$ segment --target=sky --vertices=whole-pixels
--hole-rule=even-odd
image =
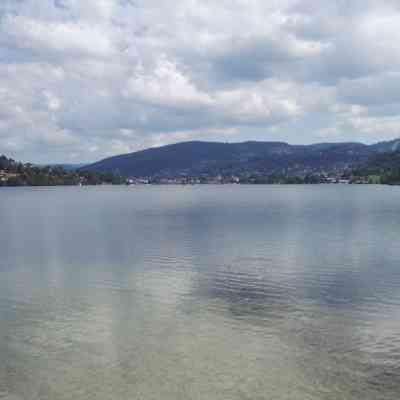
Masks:
[[[40,163],[56,162],[77,163],[95,161],[109,156],[186,140],[205,140],[235,142],[248,140],[285,141],[295,144],[302,143],[349,141],[375,142],[400,137],[400,1],[386,0],[113,0],[0,0],[0,152],[18,160]]]

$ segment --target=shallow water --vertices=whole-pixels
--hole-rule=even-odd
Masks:
[[[0,189],[0,399],[275,399],[400,399],[400,187],[333,185],[329,186],[174,186],[30,188]]]

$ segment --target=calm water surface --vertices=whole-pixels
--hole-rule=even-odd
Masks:
[[[400,399],[400,188],[379,186],[339,186],[222,186],[168,187],[26,188],[0,189],[0,399],[14,400],[29,399],[145,399],[275,399],[299,400],[308,399]]]

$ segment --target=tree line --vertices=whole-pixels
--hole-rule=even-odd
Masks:
[[[378,154],[370,158],[366,164],[354,169],[353,174],[354,176],[371,178],[370,179],[377,183],[385,184],[398,185],[400,184],[400,150],[391,152]]]
[[[120,184],[126,181],[120,176],[110,173],[89,172],[81,169],[77,170],[68,171],[61,166],[38,166],[28,163],[21,163],[2,155],[0,158],[0,186],[50,186],[73,185],[88,185],[111,184]]]

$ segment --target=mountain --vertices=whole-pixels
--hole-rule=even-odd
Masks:
[[[85,163],[73,164],[64,164],[60,163],[62,164],[47,164],[43,166],[46,166],[55,168],[56,167],[60,167],[67,171],[74,171],[80,169],[81,169],[86,165]]]
[[[400,151],[400,137],[399,139],[395,139],[390,141],[385,141],[374,144],[370,146],[376,153],[384,153]]]
[[[324,143],[308,145],[293,145],[283,142],[261,142],[251,141],[239,143],[227,143],[194,141],[178,143],[108,158],[81,168],[87,171],[104,172],[109,172],[131,177],[169,177],[183,175],[195,176],[210,175],[236,175],[251,174],[262,175],[283,174],[296,176],[308,173],[336,171],[364,164],[374,155],[400,149],[400,139],[368,145],[360,143]]]
[[[358,168],[354,170],[354,175],[358,177],[364,177],[365,180],[381,183],[392,184],[400,184],[400,147],[396,147],[396,150],[388,152],[383,152],[375,154],[364,164]]]

